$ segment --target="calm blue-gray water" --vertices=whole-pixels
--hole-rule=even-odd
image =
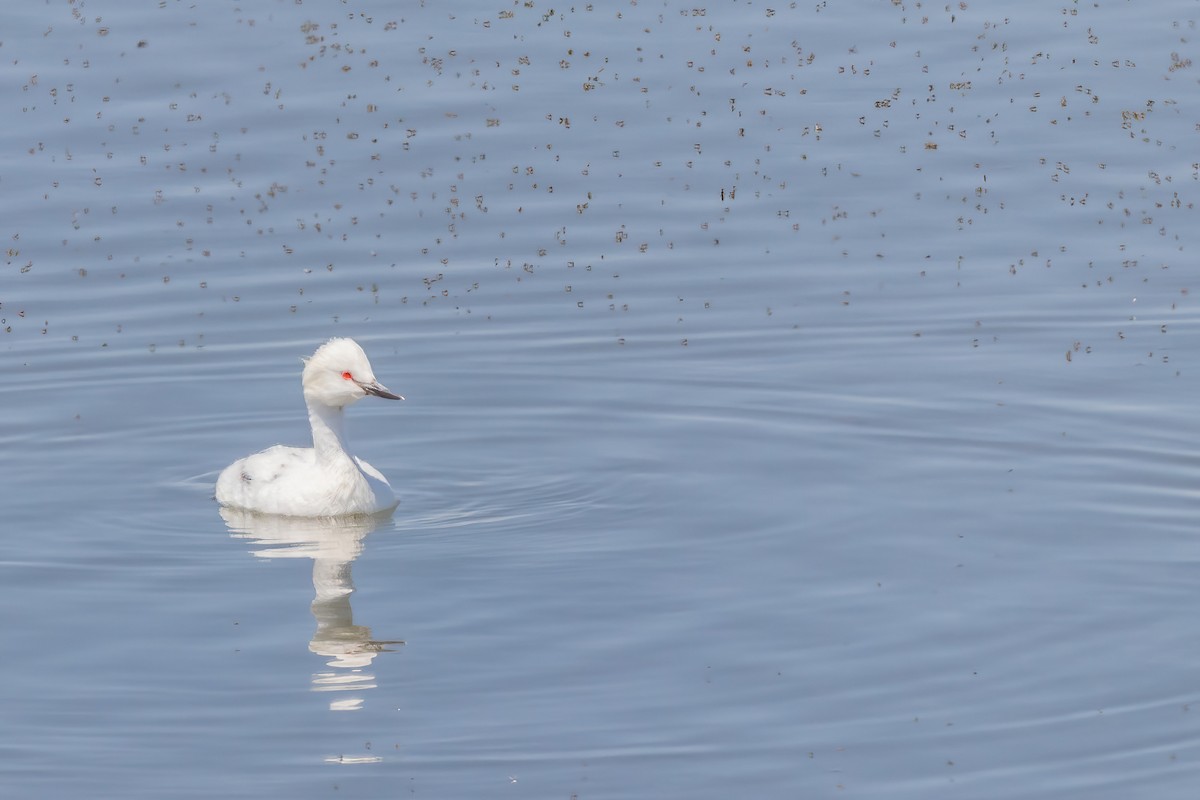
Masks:
[[[14,4],[0,39],[0,236],[0,453],[2,457],[0,794],[7,798],[1194,798],[1200,786],[1200,436],[1194,410],[1199,389],[1200,3],[1153,3],[676,3],[95,2]],[[331,336],[355,337],[403,404],[366,400],[348,411],[350,443],[390,479],[402,502],[388,520],[305,521],[222,513],[211,496],[220,468],[271,444],[308,444],[298,360]]]

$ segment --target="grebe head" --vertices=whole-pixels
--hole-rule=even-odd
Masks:
[[[304,397],[307,403],[339,408],[352,404],[369,394],[386,399],[399,400],[404,398],[390,392],[376,380],[367,356],[357,342],[347,338],[333,338],[317,349],[311,357],[306,359],[302,377]]]

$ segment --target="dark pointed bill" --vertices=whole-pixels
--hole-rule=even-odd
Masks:
[[[361,388],[367,393],[384,399],[399,400],[403,400],[404,397],[393,393],[377,382],[367,383],[356,381]]]

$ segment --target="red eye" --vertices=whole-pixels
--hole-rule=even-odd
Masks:
[[[353,378],[352,374],[348,371],[342,373],[342,378],[346,380],[353,380]]]

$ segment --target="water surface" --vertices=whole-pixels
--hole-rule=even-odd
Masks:
[[[279,2],[252,7],[43,5],[12,13],[4,43],[2,211],[8,247],[0,283],[1,445],[6,458],[3,598],[9,613],[0,784],[12,796],[351,797],[1191,797],[1197,779],[1194,488],[1200,482],[1192,426],[1200,335],[1195,305],[1195,3],[1090,6],[877,4],[729,5],[323,7]],[[210,496],[218,470],[271,443],[306,443],[298,360],[331,335],[356,337],[404,404],[361,403],[350,412],[349,439],[396,487],[403,502],[388,521],[302,522],[221,514]]]

